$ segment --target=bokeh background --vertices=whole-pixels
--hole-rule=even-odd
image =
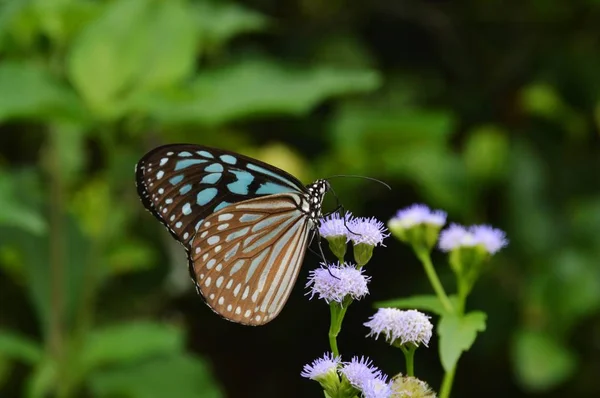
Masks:
[[[262,328],[243,327],[220,319],[194,294],[182,249],[139,203],[134,184],[133,166],[146,151],[163,143],[190,142],[234,150],[282,167],[306,182],[336,174],[358,174],[386,180],[394,190],[363,180],[337,179],[332,182],[344,206],[355,214],[388,220],[397,209],[418,201],[448,211],[451,222],[492,224],[506,231],[511,245],[497,256],[469,300],[469,308],[489,312],[487,330],[459,363],[454,397],[600,397],[600,2],[596,0],[494,1],[388,0],[359,1],[283,0],[214,1],[196,0],[3,0],[0,4],[0,388],[1,397],[320,397],[319,385],[298,376],[303,365],[327,351],[328,307],[304,296],[307,273],[320,261],[310,253],[287,306],[276,320]],[[431,292],[420,266],[407,247],[389,238],[368,266],[371,295],[350,309],[339,340],[343,356],[368,355],[389,375],[403,370],[402,353],[366,336],[365,322],[377,301]],[[415,372],[437,390],[442,374],[435,342],[418,352]],[[442,255],[435,255],[436,265],[448,290],[453,291],[451,274]]]

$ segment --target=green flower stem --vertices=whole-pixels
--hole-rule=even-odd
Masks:
[[[416,350],[417,347],[413,344],[408,343],[408,346],[403,345],[399,346],[404,354],[406,363],[406,372],[407,376],[409,376],[413,377],[414,375],[414,354]]]
[[[465,281],[460,278],[457,282],[458,304],[457,302],[458,309],[457,307],[457,312],[459,315],[463,315],[465,310],[467,296],[468,296],[470,290]]]
[[[456,310],[457,315],[462,316],[464,315],[467,297],[470,291],[470,287],[464,277],[459,276],[457,281],[458,299]],[[454,378],[456,370],[456,364],[451,370],[445,373],[440,389],[440,393],[439,398],[449,398],[452,389],[453,383]]]
[[[331,319],[330,327],[329,332],[329,339],[330,345],[332,352],[335,357],[339,356],[339,350],[337,344],[337,337],[341,329],[342,322],[348,307],[352,300],[344,300],[342,304],[335,302],[330,303]]]
[[[414,247],[416,255],[422,263],[425,271],[430,282],[438,298],[447,312],[453,313],[455,310],[444,289],[435,270],[431,261],[430,255],[428,250],[423,247],[420,248]]]
[[[57,135],[61,133],[54,127],[49,136],[49,142],[47,150],[46,166],[50,184],[50,205],[52,209],[49,220],[50,230],[49,238],[50,242],[50,302],[49,329],[46,341],[47,348],[57,367],[56,375],[55,390],[57,397],[68,397],[68,372],[66,372],[66,341],[64,319],[64,306],[65,302],[64,291],[65,270],[64,268],[66,244],[63,219],[64,215],[65,189],[61,171],[60,149]]]
[[[444,376],[440,390],[440,393],[439,398],[449,398],[452,387],[453,382],[456,368],[456,365],[454,368],[447,372]]]

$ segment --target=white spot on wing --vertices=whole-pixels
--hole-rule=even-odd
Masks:
[[[218,216],[218,220],[219,222],[223,221],[227,221],[233,218],[233,214],[229,213],[225,213]]]

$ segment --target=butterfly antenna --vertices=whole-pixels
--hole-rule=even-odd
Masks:
[[[357,175],[336,175],[326,178],[326,180],[328,180],[334,178],[342,177],[353,178],[357,178],[369,180],[376,182],[384,186],[390,190],[392,190],[391,186],[384,182],[375,178]]]

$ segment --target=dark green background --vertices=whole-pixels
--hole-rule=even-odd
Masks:
[[[459,363],[453,397],[590,397],[600,395],[600,137],[600,2],[596,0],[556,1],[422,1],[257,0],[235,3],[177,0],[5,0],[0,3],[0,391],[1,397],[220,397],[287,397],[322,396],[317,384],[299,377],[302,366],[327,350],[328,309],[324,303],[306,299],[304,286],[308,272],[319,260],[310,253],[287,306],[274,322],[256,329],[222,321],[194,294],[182,249],[140,205],[134,186],[133,164],[150,148],[168,142],[192,142],[238,151],[282,167],[306,182],[336,174],[358,174],[382,179],[394,187],[392,191],[364,180],[332,180],[342,203],[355,214],[387,220],[399,209],[417,201],[448,211],[451,222],[490,223],[506,231],[511,245],[497,255],[468,302],[469,308],[488,312],[487,330]],[[368,266],[371,294],[349,310],[338,344],[345,359],[366,354],[390,376],[404,369],[400,351],[366,337],[365,323],[375,301],[431,292],[421,268],[407,247],[389,237]],[[442,376],[435,339],[416,354],[416,374],[437,389]],[[455,289],[443,254],[433,257],[448,291]]]

